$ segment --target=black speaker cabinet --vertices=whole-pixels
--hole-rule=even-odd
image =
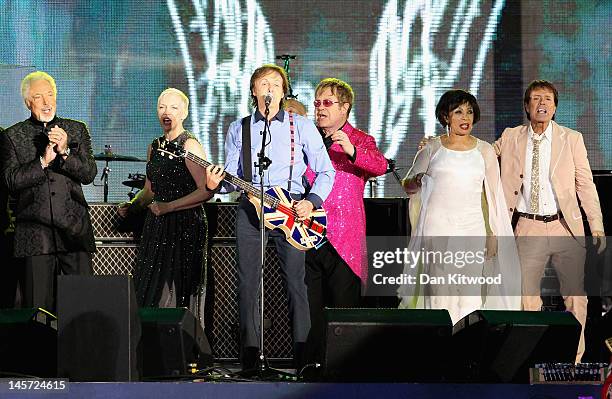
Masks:
[[[408,198],[364,198],[364,202],[366,217],[366,236],[408,236],[410,233],[410,227],[408,223]]]
[[[327,326],[325,354],[323,368],[323,379],[331,381],[388,382],[417,381],[439,381],[444,380],[446,360],[452,333],[452,323],[447,310],[362,309],[326,309]]]
[[[58,316],[59,320],[58,341],[58,375],[74,381],[138,381],[136,350],[140,335],[140,324],[138,318],[133,282],[130,276],[70,276],[58,276]]]
[[[30,375],[41,377],[55,377],[57,373],[57,332],[55,316],[42,309],[27,308],[25,309],[6,309],[0,310],[0,372]]]
[[[455,377],[460,380],[486,382],[506,382],[527,383],[529,379],[529,369],[537,363],[554,362],[574,363],[576,354],[581,326],[570,312],[491,311],[482,310],[473,312],[460,321],[454,328],[453,345],[455,349],[456,371]]]
[[[194,364],[200,369],[210,366],[213,362],[211,349],[200,323],[187,308],[142,308],[139,312],[142,325],[142,337],[139,348],[139,368],[142,372],[142,377],[174,377],[188,374],[190,365]]]

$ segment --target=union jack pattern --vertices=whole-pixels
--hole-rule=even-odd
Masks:
[[[316,247],[323,242],[325,237],[327,221],[326,212],[322,209],[315,210],[311,213],[310,218],[302,221],[297,221],[296,216],[292,208],[292,199],[287,191],[280,187],[272,187],[265,191],[266,197],[264,204],[264,222],[265,226],[271,229],[281,229],[285,234],[289,243],[296,248],[300,250],[307,250]],[[259,216],[259,198],[249,194],[249,200],[254,204]],[[270,197],[274,198],[274,201],[267,201]]]
[[[264,225],[271,229],[279,228],[284,232],[288,242],[298,250],[306,250],[317,247],[322,244],[326,233],[327,217],[325,212],[322,208],[312,211],[309,218],[298,222],[292,206],[293,201],[288,191],[280,187],[272,187],[264,192]],[[166,143],[162,147],[156,149],[164,156],[175,157],[183,157],[203,167],[208,167],[211,163],[186,150],[175,143]],[[259,217],[261,218],[259,203],[260,191],[249,183],[226,172],[224,179],[247,193],[249,199],[255,206]]]

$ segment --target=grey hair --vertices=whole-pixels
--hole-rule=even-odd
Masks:
[[[24,101],[28,100],[30,88],[33,81],[44,80],[50,83],[53,90],[54,95],[57,95],[57,91],[56,84],[54,78],[45,72],[40,71],[36,71],[29,74],[22,80],[21,85],[21,94]]]

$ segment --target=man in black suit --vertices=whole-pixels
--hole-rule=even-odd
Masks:
[[[81,185],[92,183],[97,173],[97,168],[92,152],[90,136],[86,126],[82,122],[56,117],[56,87],[54,79],[46,73],[38,71],[25,76],[21,85],[21,93],[27,107],[31,112],[31,118],[13,125],[0,135],[1,178],[10,195],[16,198],[15,221],[14,255],[25,260],[25,281],[24,306],[55,309],[55,277],[59,274],[92,274],[91,253],[95,251],[93,232],[88,211],[88,205],[84,197]]]

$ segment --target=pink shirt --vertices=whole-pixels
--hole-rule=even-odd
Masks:
[[[365,282],[367,277],[367,254],[365,230],[365,213],[363,199],[365,184],[370,177],[383,175],[387,168],[387,162],[383,155],[377,148],[374,138],[366,133],[353,127],[347,122],[342,129],[356,149],[356,157],[353,163],[338,144],[334,142],[328,150],[329,155],[336,172],[332,191],[322,205],[328,216],[327,238],[352,271]],[[314,174],[309,168],[305,174],[311,183],[314,178]]]

